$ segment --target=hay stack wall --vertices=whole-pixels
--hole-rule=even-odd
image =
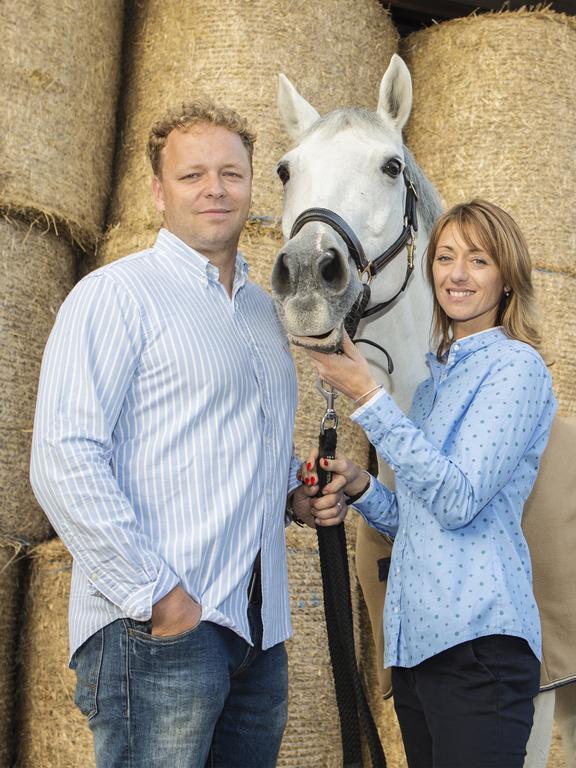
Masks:
[[[576,203],[576,111],[576,19],[546,10],[529,12],[524,10],[464,18],[431,27],[406,38],[402,52],[412,73],[414,88],[414,106],[406,137],[416,157],[449,205],[479,195],[502,206],[512,214],[525,233],[536,269],[535,280],[549,357],[556,361],[551,370],[563,415],[576,415],[576,320],[570,299],[576,291],[576,233],[574,214]]]
[[[35,500],[28,482],[31,439],[38,379],[43,350],[59,306],[74,284],[76,267],[74,252],[70,245],[39,224],[0,219],[0,538],[17,539],[26,544],[35,543],[47,538],[52,533],[47,519]]]
[[[76,677],[74,672],[68,669],[68,636],[67,611],[71,577],[71,557],[60,540],[54,539],[34,547],[29,556],[29,575],[20,652],[22,667],[21,693],[22,715],[18,764],[25,768],[91,768],[95,765],[92,738],[87,722],[74,703]]]
[[[170,106],[205,95],[240,111],[258,132],[254,161],[254,188],[251,220],[240,244],[251,265],[251,277],[268,291],[273,258],[282,240],[279,222],[281,211],[281,186],[275,175],[274,164],[289,147],[276,112],[276,92],[278,73],[283,71],[322,114],[340,105],[376,106],[380,79],[397,47],[398,36],[387,13],[376,0],[324,0],[320,3],[278,4],[257,0],[249,4],[235,0],[218,9],[208,0],[191,0],[184,5],[176,0],[146,0],[138,5],[131,23],[124,110],[108,233],[98,259],[101,265],[152,243],[160,222],[150,194],[150,173],[145,148],[150,123]],[[341,764],[337,718],[324,624],[322,597],[315,533],[288,529],[288,550],[295,634],[289,652],[291,669],[290,716],[279,765],[329,768]],[[295,439],[297,449],[302,457],[317,440],[322,403],[315,389],[311,367],[300,353],[296,353],[301,401]],[[339,440],[358,461],[367,462],[367,446],[365,438],[342,418]],[[334,724],[330,729],[309,713],[323,711],[323,721]],[[350,411],[340,401],[337,406],[342,417]],[[351,547],[354,539],[353,526],[348,528]]]
[[[13,704],[17,694],[15,669],[16,661],[16,632],[18,624],[18,610],[20,594],[20,581],[22,569],[21,546],[16,542],[1,541],[0,546],[0,603],[2,607],[2,630],[0,634],[0,768],[10,768],[13,763],[13,751],[16,746],[14,738],[14,709]]]
[[[4,3],[0,6],[3,52],[0,74],[0,188],[0,210],[34,216],[43,212],[46,222],[60,233],[65,232],[85,247],[93,246],[101,231],[109,187],[114,138],[124,0],[23,0],[17,3]]]

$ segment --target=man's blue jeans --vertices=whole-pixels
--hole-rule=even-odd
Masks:
[[[283,642],[266,651],[260,650],[262,629],[259,605],[249,605],[254,648],[232,631],[209,622],[202,622],[196,627],[174,638],[151,636],[149,624],[122,618],[105,627],[90,638],[74,656],[72,664],[77,673],[76,703],[88,718],[93,734],[98,768],[271,768],[275,765],[287,717],[288,684],[286,651]]]

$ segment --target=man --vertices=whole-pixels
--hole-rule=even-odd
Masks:
[[[35,494],[74,559],[70,605],[71,665],[77,672],[77,701],[93,731],[98,768],[202,768],[206,765],[245,768],[274,766],[287,716],[287,668],[284,641],[290,634],[284,531],[287,494],[295,490],[292,503],[298,515],[313,525],[309,489],[298,485],[290,447],[297,392],[293,361],[269,296],[247,280],[247,265],[236,249],[250,207],[253,136],[237,113],[208,104],[185,104],[153,127],[149,141],[154,197],[164,222],[153,247],[91,273],[76,286],[59,312],[43,361],[34,433],[31,478]],[[325,524],[339,521],[327,510]]]

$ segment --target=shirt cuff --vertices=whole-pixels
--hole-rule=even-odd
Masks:
[[[359,425],[364,431],[373,444],[377,444],[400,420],[404,418],[404,413],[397,405],[386,391],[382,389],[376,394],[366,403],[351,414],[351,420]]]
[[[166,565],[161,571],[156,581],[146,585],[135,592],[130,597],[126,602],[124,607],[129,617],[139,621],[146,621],[150,619],[152,614],[152,607],[161,599],[181,583],[180,578]]]

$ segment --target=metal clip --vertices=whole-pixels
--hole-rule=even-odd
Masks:
[[[334,407],[334,403],[339,393],[333,386],[328,384],[329,389],[326,388],[325,383],[322,379],[318,378],[316,382],[316,388],[324,398],[326,401],[326,410],[322,418],[320,428],[322,435],[328,427],[336,429],[338,425],[338,417]]]

